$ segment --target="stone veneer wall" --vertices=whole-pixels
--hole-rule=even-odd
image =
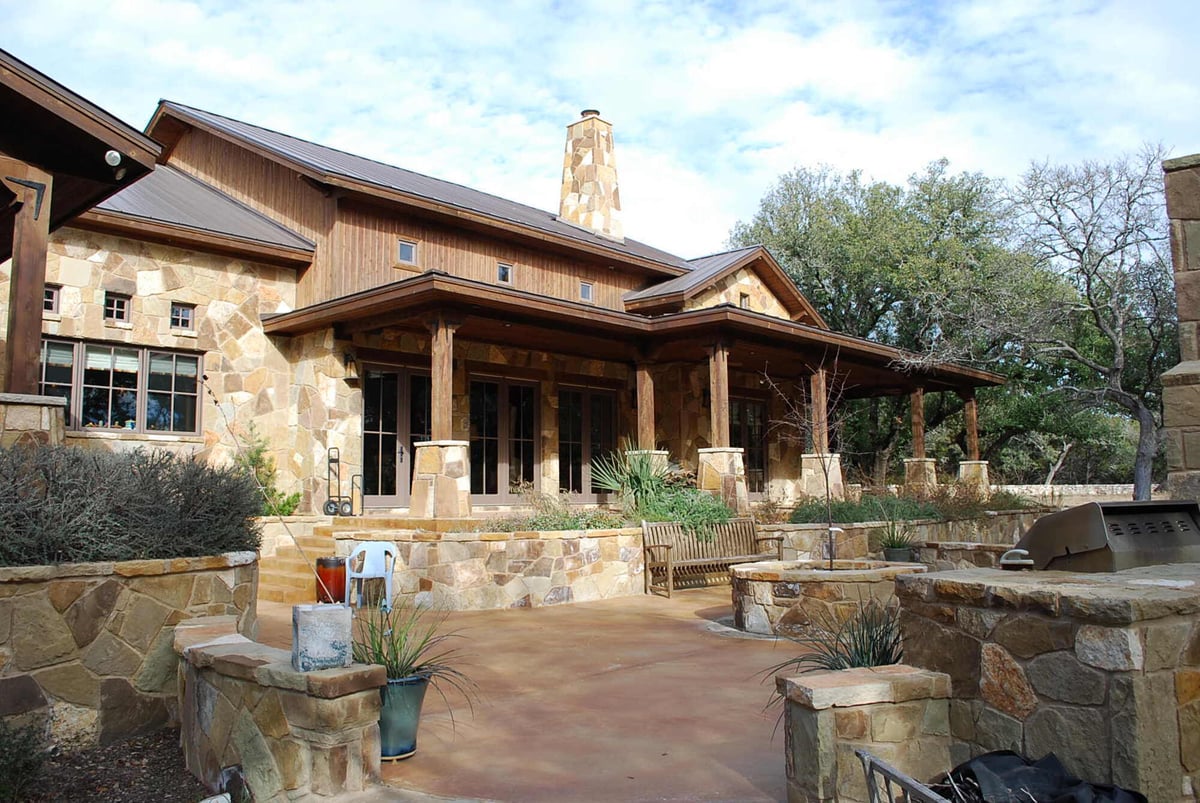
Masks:
[[[475,610],[530,607],[612,598],[643,593],[641,531],[637,528],[606,530],[502,533],[368,532],[336,532],[338,554],[347,557],[356,545],[365,540],[392,540],[401,554],[393,578],[393,594],[408,597],[424,592],[436,604],[451,610]]]
[[[748,295],[748,308],[753,311],[788,320],[792,319],[786,308],[761,281],[755,272],[747,268],[741,268],[728,276],[709,289],[685,301],[683,307],[684,311],[713,307],[722,304],[729,304],[740,308],[742,294]]]
[[[0,448],[7,448],[17,445],[61,445],[64,440],[64,407],[62,398],[19,394],[0,393]]]
[[[20,716],[24,719],[48,719],[51,738],[60,745],[79,746],[111,742],[131,734],[148,731],[173,721],[176,713],[176,657],[172,649],[173,632],[178,622],[195,617],[232,615],[240,632],[251,635],[256,631],[257,555],[252,551],[206,557],[0,568],[0,717]]]
[[[329,797],[362,790],[380,774],[379,710],[382,702],[378,689],[387,682],[383,666],[354,664],[349,667],[308,672],[294,671],[290,652],[255,643],[238,634],[231,616],[182,622],[176,630],[173,645],[179,656],[181,737],[187,768],[214,793],[221,791],[224,768],[239,766],[256,801],[283,801]]]
[[[950,675],[953,691],[950,714],[954,764],[989,750],[1011,749],[1037,759],[1053,750],[1073,774],[1095,783],[1110,783],[1136,790],[1155,801],[1192,800],[1200,769],[1200,563],[1147,567],[1109,574],[1074,574],[1062,572],[1017,572],[981,569],[902,576],[897,579],[906,662]]]
[[[1168,471],[1167,485],[1174,499],[1200,499],[1200,153],[1169,160],[1163,162],[1166,201],[1177,304],[1180,363],[1162,375],[1164,431]]]
[[[777,688],[785,703],[785,760],[789,803],[866,803],[869,799],[862,765],[854,750],[863,749],[922,783],[950,768],[949,706],[950,684],[947,675],[904,665],[815,672],[796,677],[777,677]]]

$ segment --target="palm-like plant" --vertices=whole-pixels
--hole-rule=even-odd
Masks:
[[[401,600],[390,610],[383,606],[365,609],[354,621],[353,656],[356,662],[383,665],[389,680],[421,677],[428,680],[445,699],[444,691],[438,684],[443,683],[460,692],[470,704],[475,695],[476,685],[457,665],[463,658],[461,651],[449,643],[462,637],[458,631],[441,632],[448,614],[444,611]]]
[[[649,453],[635,451],[631,443],[623,440],[618,449],[593,460],[591,468],[593,484],[598,488],[621,495],[626,506],[632,511],[636,511],[664,492],[670,471],[669,467]]]

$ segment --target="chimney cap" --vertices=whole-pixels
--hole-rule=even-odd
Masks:
[[[580,112],[581,118],[586,118],[595,116],[598,117],[600,113],[595,109],[585,109]]]

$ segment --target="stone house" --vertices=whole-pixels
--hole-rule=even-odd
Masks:
[[[568,127],[559,212],[554,214],[177,103],[162,101],[144,133],[163,147],[155,170],[49,235],[37,393],[65,398],[65,441],[109,448],[160,447],[228,459],[253,426],[276,454],[282,490],[303,490],[303,510],[320,510],[328,498],[328,457],[338,449],[341,483],[332,495],[349,494],[353,476],[364,507],[446,518],[519,504],[521,487],[570,492],[581,503],[604,501],[589,476],[591,459],[627,443],[675,459],[741,508],[766,495],[787,502],[825,488],[821,459],[833,464],[830,482],[840,494],[840,471],[825,428],[827,388],[837,385],[848,397],[912,393],[916,450],[909,472],[925,482],[934,461],[924,459],[920,401],[925,390],[958,392],[967,399],[968,443],[975,443],[974,388],[998,382],[994,375],[954,365],[902,371],[898,350],[831,331],[765,248],[752,247],[686,260],[623,236],[611,124],[590,109]],[[789,402],[774,389],[811,403],[804,438],[781,426]]]

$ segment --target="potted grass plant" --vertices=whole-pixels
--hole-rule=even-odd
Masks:
[[[914,533],[907,522],[895,517],[879,504],[880,512],[884,515],[879,544],[885,561],[894,562],[908,562],[913,560],[913,550],[916,540]]]
[[[410,757],[416,750],[416,739],[421,711],[428,688],[432,685],[439,693],[453,716],[453,708],[445,692],[449,689],[462,696],[471,707],[476,694],[476,685],[458,666],[463,660],[462,652],[450,642],[462,637],[457,631],[444,631],[447,615],[445,611],[402,600],[389,609],[385,606],[365,608],[355,620],[353,643],[353,657],[356,662],[383,665],[389,682],[381,690],[380,739],[382,760],[397,760]]]

